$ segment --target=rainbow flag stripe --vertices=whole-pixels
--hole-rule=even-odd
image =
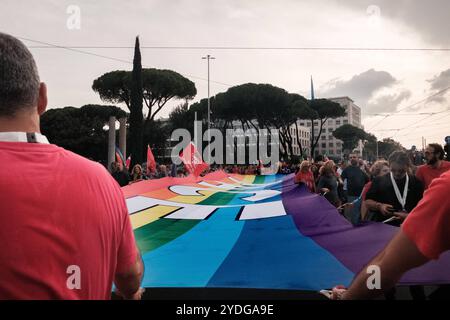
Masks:
[[[143,283],[144,287],[177,288],[244,288],[314,290],[329,288],[337,284],[349,285],[354,276],[393,236],[398,229],[384,224],[370,223],[354,227],[344,218],[322,197],[310,193],[305,189],[293,183],[293,176],[273,175],[269,176],[231,175],[216,171],[204,177],[168,178],[140,182],[123,188],[137,242],[142,254],[145,265],[145,273]],[[439,260],[408,272],[401,280],[401,284],[433,284],[450,283],[450,254],[445,254]]]

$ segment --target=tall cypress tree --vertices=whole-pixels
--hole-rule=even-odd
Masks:
[[[143,103],[142,76],[142,72],[141,57],[139,41],[139,37],[136,37],[131,84],[130,114],[130,143],[131,163],[131,167],[137,164],[141,164],[143,161]]]

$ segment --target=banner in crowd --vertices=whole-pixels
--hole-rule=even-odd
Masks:
[[[152,173],[156,171],[156,162],[153,154],[151,149],[149,145],[147,147],[147,172],[152,172]]]
[[[115,150],[115,152],[116,162],[120,163],[123,166],[127,165],[126,164],[126,162],[124,156],[119,148],[116,145]]]
[[[167,178],[140,182],[123,188],[137,242],[145,264],[144,287],[171,287],[190,288],[201,287],[318,290],[332,287],[338,284],[349,285],[354,276],[378,252],[385,246],[399,229],[382,223],[369,223],[355,227],[344,218],[321,196],[309,193],[306,189],[293,183],[293,175],[252,176],[230,175],[217,171],[203,177]],[[402,278],[400,284],[433,284],[450,283],[450,254],[444,254],[440,259],[410,271]]]
[[[184,164],[184,166],[189,173],[195,176],[199,176],[202,172],[209,168],[209,165],[203,161],[200,154],[192,142],[180,153],[180,158]]]

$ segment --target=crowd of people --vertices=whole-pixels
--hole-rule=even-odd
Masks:
[[[357,154],[350,154],[349,163],[342,161],[338,166],[331,160],[326,159],[313,162],[306,160],[299,165],[295,178],[296,183],[304,184],[309,190],[323,195],[329,202],[340,210],[348,220],[355,224],[365,221],[371,221],[384,222],[398,226],[415,207],[422,198],[424,190],[428,188],[432,180],[438,177],[450,168],[450,162],[444,160],[445,151],[440,144],[428,144],[424,153],[424,162],[420,165],[413,165],[410,155],[403,151],[396,151],[391,154],[388,159],[380,159],[373,163],[369,163],[360,159]]]
[[[167,164],[156,164],[154,169],[147,168],[147,164],[143,163],[142,165],[136,164],[130,170],[120,162],[116,161],[111,163],[110,168],[111,174],[121,187],[144,180],[150,180],[168,177],[177,177],[179,178],[188,176],[189,174],[188,170],[183,165]],[[217,171],[223,171],[230,174],[253,175],[261,175],[261,166],[255,165],[212,165],[200,174],[204,176],[209,173]],[[280,164],[278,172],[285,174],[294,172],[294,166],[289,166],[286,164]]]
[[[99,164],[50,143],[40,132],[40,117],[47,108],[47,86],[40,80],[36,64],[31,53],[19,39],[0,32],[0,138],[0,162],[7,165],[0,166],[0,240],[0,299],[110,299],[113,285],[118,295],[126,299],[140,299],[143,293],[142,284],[144,266],[134,235],[126,202],[119,187],[143,180],[187,175],[183,167],[160,165],[153,170],[146,170],[146,165],[134,165],[129,172],[121,163],[111,163],[111,175]],[[444,150],[439,144],[429,144],[423,154],[427,163],[413,166],[406,152],[396,151],[386,160],[380,160],[372,164],[364,162],[355,155],[350,155],[350,163],[342,162],[337,165],[331,160],[324,158],[304,161],[297,165],[281,163],[277,172],[286,174],[295,172],[295,182],[302,184],[312,192],[320,193],[355,224],[363,220],[384,221],[398,226],[405,220],[396,236],[369,264],[379,265],[383,273],[382,291],[392,287],[405,271],[421,265],[450,249],[450,199],[448,191],[450,187],[450,163],[444,160]],[[336,286],[332,298],[341,299],[371,298],[379,292],[369,290],[365,284],[369,273],[364,269],[356,277],[349,289]],[[223,170],[231,173],[248,174],[262,173],[263,166],[252,165],[248,166],[212,166],[208,171]]]
[[[381,158],[372,163],[363,160],[356,154],[350,154],[347,160],[341,161],[337,164],[325,156],[319,156],[312,160],[305,160],[298,164],[279,162],[275,173],[284,174],[295,173],[294,181],[298,184],[304,184],[310,192],[321,194],[333,205],[351,222],[355,225],[363,221],[372,221],[383,222],[398,226],[406,216],[419,202],[432,180],[450,168],[450,162],[444,160],[445,152],[442,146],[438,144],[429,144],[424,152],[415,151],[410,153],[399,151],[392,153],[388,159]],[[139,181],[157,179],[167,177],[185,177],[190,174],[183,165],[167,164],[158,164],[152,169],[147,168],[147,163],[134,165],[130,170],[120,162],[113,162],[110,166],[110,172],[120,186],[125,186]],[[231,174],[260,175],[264,167],[260,165],[212,165],[201,174],[202,176],[215,171],[223,171]]]

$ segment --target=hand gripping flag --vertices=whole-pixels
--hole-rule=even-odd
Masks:
[[[193,143],[192,142],[181,152],[180,157],[189,173],[195,175],[193,176],[198,176],[205,170],[209,168],[209,165],[203,161],[201,156],[200,154]]]

